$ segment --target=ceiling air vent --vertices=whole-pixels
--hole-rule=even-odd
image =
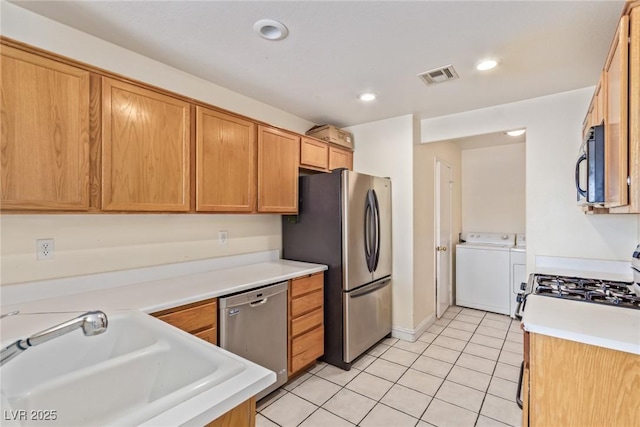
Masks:
[[[430,70],[420,74],[417,76],[420,78],[428,85],[430,85],[460,78],[452,65],[445,66]]]

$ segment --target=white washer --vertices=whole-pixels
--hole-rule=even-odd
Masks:
[[[514,246],[515,234],[511,233],[463,233],[461,237],[466,242],[456,245],[456,305],[473,308],[509,315],[511,307],[510,249]]]
[[[515,318],[515,310],[517,306],[517,302],[516,298],[518,293],[522,293],[521,284],[527,281],[526,268],[526,238],[524,234],[516,234],[516,245],[510,249],[510,286],[511,290],[510,301],[510,313],[511,317]]]

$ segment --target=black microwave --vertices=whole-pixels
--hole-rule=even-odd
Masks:
[[[580,155],[575,166],[575,182],[577,193],[577,200],[580,205],[592,204],[604,204],[605,200],[605,140],[604,125],[598,125],[590,128],[580,149]]]

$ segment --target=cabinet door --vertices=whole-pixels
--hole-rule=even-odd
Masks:
[[[325,142],[315,140],[303,137],[300,144],[300,165],[303,167],[307,167],[318,170],[326,171],[328,168],[328,144]]]
[[[236,212],[250,212],[255,211],[256,188],[256,127],[253,122],[197,106],[196,131],[196,168],[197,172],[196,183],[197,204],[195,208],[199,211]]]
[[[300,137],[295,135],[265,126],[259,126],[258,131],[258,212],[296,213],[298,208],[298,181],[299,151]]]
[[[529,423],[530,427],[565,426],[640,426],[640,411],[637,400],[637,386],[640,382],[640,355],[548,336],[540,334],[531,334],[531,347],[529,380],[530,384]]]
[[[622,16],[605,68],[607,97],[606,95],[605,139],[605,201],[607,207],[625,206],[628,202],[628,188],[627,184],[628,168],[628,53],[629,16]]]
[[[630,25],[631,43],[629,53],[630,57],[629,74],[630,81],[629,98],[629,173],[631,180],[631,184],[629,190],[629,202],[630,208],[629,212],[640,213],[640,7],[636,6],[631,12],[630,17]]]
[[[103,104],[102,179],[102,210],[142,211],[187,211],[189,207],[190,163],[190,105],[186,102],[166,95],[113,79],[103,78],[102,93]]]
[[[86,71],[3,45],[0,60],[1,77],[0,81],[1,107],[0,133],[1,137],[1,193],[2,209],[69,210],[86,210],[89,205],[89,109],[90,73]]]
[[[606,74],[602,71],[600,79],[595,91],[594,97],[595,101],[593,125],[598,125],[603,123],[605,116],[606,81]]]
[[[353,154],[351,151],[338,148],[334,147],[329,147],[329,170],[333,170],[339,168],[346,168],[352,171],[353,167]]]

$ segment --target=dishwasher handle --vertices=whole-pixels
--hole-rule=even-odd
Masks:
[[[250,307],[256,307],[264,304],[267,303],[267,302],[269,298],[268,297],[261,300],[250,303]]]

